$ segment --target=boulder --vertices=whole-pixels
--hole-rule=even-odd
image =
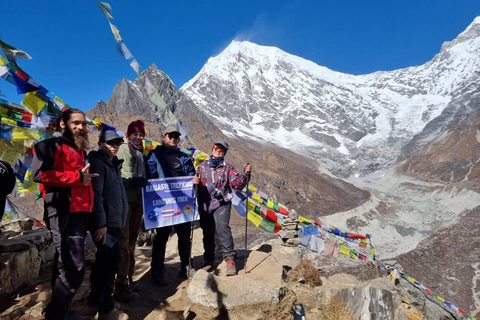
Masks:
[[[26,219],[21,219],[10,221],[2,221],[1,225],[2,229],[7,230],[18,232],[21,232],[31,230],[34,226],[36,221],[32,219],[28,218],[24,218]]]
[[[245,269],[240,270],[236,276],[230,277],[225,276],[226,267],[225,262],[219,265],[214,274],[210,274],[202,270],[198,270],[189,284],[187,291],[189,299],[193,302],[209,307],[230,309],[244,305],[252,305],[261,303],[278,302],[280,290],[284,285],[282,281],[282,275],[284,266],[295,267],[301,260],[300,249],[296,247],[289,247],[281,245],[277,240],[270,240],[255,247],[253,247],[248,256]],[[242,258],[237,258],[237,261],[242,260]]]
[[[11,293],[16,291],[23,286],[34,284],[37,280],[41,264],[41,260],[37,248],[28,242],[25,242],[29,244],[29,249],[24,251],[14,252],[0,253],[0,297],[7,293]]]
[[[390,278],[380,278],[368,282],[362,283],[355,279],[352,275],[339,274],[331,277],[325,282],[324,286],[315,288],[315,294],[317,302],[321,307],[327,303],[329,299],[339,293],[347,308],[354,313],[354,319],[363,319],[367,320],[374,319],[381,319],[402,320],[405,316],[401,299]]]
[[[48,268],[52,265],[54,257],[55,252],[55,248],[52,237],[50,231],[46,228],[40,228],[38,229],[32,230],[24,232],[22,235],[17,235],[14,239],[20,239],[23,241],[27,241],[36,247],[39,253],[40,259],[41,257],[42,268],[46,267]]]
[[[4,253],[11,252],[17,252],[22,251],[29,250],[32,245],[30,242],[20,239],[16,238],[18,239],[7,239],[0,241],[0,252]]]
[[[187,291],[189,299],[194,303],[196,303],[214,308],[225,309],[231,309],[237,307],[267,302],[278,302],[279,291],[281,286],[274,284],[253,279],[243,276],[228,277],[220,276],[216,276],[201,269],[196,272],[188,287]]]

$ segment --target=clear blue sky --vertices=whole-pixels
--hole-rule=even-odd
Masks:
[[[233,40],[247,40],[262,45],[274,46],[334,70],[354,74],[362,74],[382,70],[392,70],[425,63],[439,51],[443,41],[450,41],[466,28],[480,12],[480,0],[422,0],[384,1],[260,0],[177,0],[173,1],[143,0],[112,0],[113,23],[117,26],[125,42],[144,70],[153,63],[170,76],[178,88],[193,77],[210,57],[218,54]],[[0,35],[4,41],[29,53],[34,60],[19,60],[19,65],[38,82],[73,106],[85,110],[92,108],[99,99],[106,101],[110,96],[115,84],[123,78],[134,80],[136,75],[129,65],[115,49],[115,42],[106,19],[94,0],[49,0],[39,1],[19,0],[13,1],[1,0]],[[0,89],[6,93],[8,100],[19,103],[24,97],[17,94],[12,85],[0,78]]]

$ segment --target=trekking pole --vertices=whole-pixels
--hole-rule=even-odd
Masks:
[[[247,233],[248,227],[247,229],[248,223],[248,210],[249,212],[248,205],[248,198],[249,184],[251,176],[251,174],[249,171],[247,174],[246,197],[246,203],[245,222],[245,249],[244,264],[244,268],[245,274],[247,271],[247,267],[246,263],[247,257]]]
[[[187,284],[189,281],[191,276],[192,254],[193,241],[194,229],[194,223],[196,216],[196,204],[198,193],[198,184],[194,184],[194,198],[193,213],[193,217],[191,223],[190,245],[189,259],[187,273],[188,271],[187,277],[188,279]]]

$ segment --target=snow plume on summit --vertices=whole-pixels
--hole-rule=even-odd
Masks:
[[[260,143],[271,143],[317,159],[332,172],[340,176],[363,175],[384,168],[396,160],[402,147],[423,130],[427,123],[440,115],[454,97],[462,94],[462,89],[472,82],[477,81],[480,70],[480,19],[476,18],[474,22],[453,41],[444,43],[440,52],[430,61],[421,66],[357,76],[336,72],[307,60],[287,53],[277,48],[260,46],[250,42],[233,41],[219,56],[210,58],[198,74],[181,88],[221,129],[225,134],[232,137],[239,136],[255,140]]]

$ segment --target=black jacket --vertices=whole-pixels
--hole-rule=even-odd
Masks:
[[[92,231],[108,226],[118,228],[122,228],[125,226],[128,208],[128,204],[125,190],[119,167],[123,161],[115,157],[110,161],[107,156],[102,150],[89,152],[88,158],[90,165],[90,173],[98,173],[100,176],[92,178],[92,183],[94,194],[94,203],[93,212],[90,221],[90,227]]]

